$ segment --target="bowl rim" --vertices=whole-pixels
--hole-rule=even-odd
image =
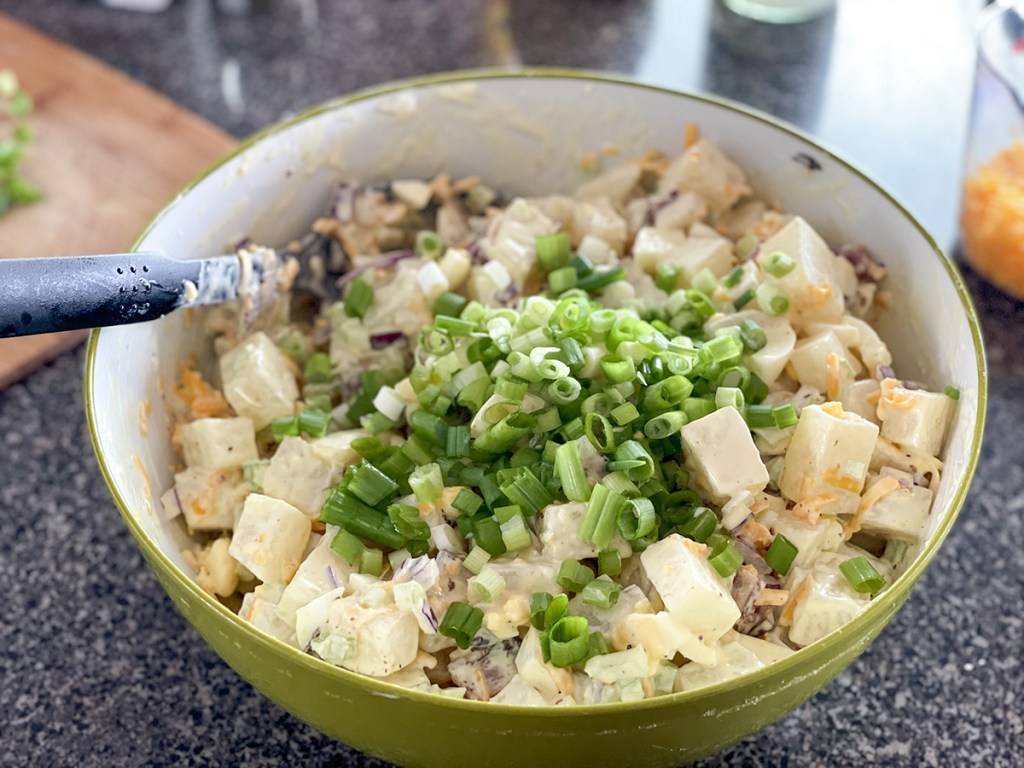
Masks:
[[[752,686],[778,676],[781,682],[793,670],[818,657],[815,670],[832,658],[826,651],[845,637],[866,631],[888,610],[898,608],[941,546],[961,510],[978,463],[986,417],[988,393],[987,364],[978,315],[958,267],[922,225],[896,197],[838,153],[800,129],[769,114],[722,97],[641,82],[628,77],[594,71],[554,67],[523,67],[514,69],[487,68],[458,70],[390,81],[319,103],[297,114],[277,121],[244,139],[233,150],[196,175],[160,209],[133,242],[130,251],[134,251],[179,200],[214,172],[264,139],[310,119],[359,102],[407,90],[484,80],[571,80],[631,87],[710,104],[736,113],[805,142],[873,188],[912,224],[938,259],[957,292],[970,329],[978,375],[977,408],[968,461],[950,503],[935,532],[910,566],[877,598],[853,620],[823,638],[775,662],[736,678],[696,689],[627,702],[566,706],[551,705],[535,706],[501,704],[442,696],[433,692],[413,690],[329,664],[260,631],[202,589],[147,536],[115,484],[112,472],[100,447],[93,382],[101,328],[90,331],[84,369],[84,402],[90,436],[97,462],[119,513],[152,566],[158,564],[191,598],[231,622],[238,631],[266,651],[381,697],[419,702],[472,712],[490,712],[504,716],[576,718],[611,715],[697,703],[740,685]]]

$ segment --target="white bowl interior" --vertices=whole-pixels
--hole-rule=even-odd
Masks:
[[[653,148],[672,154],[681,152],[685,123],[694,122],[748,172],[754,185],[790,212],[800,213],[832,243],[862,242],[888,265],[894,300],[879,328],[893,351],[897,373],[937,388],[955,384],[963,395],[947,442],[945,475],[933,509],[948,510],[969,465],[978,417],[979,354],[962,298],[934,246],[904,210],[853,170],[808,141],[771,121],[702,98],[619,82],[569,77],[507,77],[427,83],[339,104],[263,137],[209,174],[167,208],[138,244],[138,250],[160,251],[183,259],[223,253],[244,234],[263,244],[280,245],[303,232],[324,209],[333,185],[342,180],[374,181],[427,176],[444,171],[456,176],[479,175],[496,188],[512,193],[570,191],[586,177],[579,167],[584,155],[612,142],[626,158]],[[171,481],[170,427],[162,402],[180,373],[180,362],[193,353],[208,361],[209,349],[200,328],[179,312],[155,322],[104,330],[96,344],[92,386],[97,441],[117,491],[146,534],[180,569],[188,570],[179,553],[188,541],[180,521],[166,523],[160,513],[159,496]],[[792,158],[802,152],[822,165],[814,172]],[[943,515],[932,514],[933,532]]]

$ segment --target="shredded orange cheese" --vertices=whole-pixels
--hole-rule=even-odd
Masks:
[[[899,382],[895,379],[887,378],[880,383],[880,397],[879,406],[882,408],[890,407],[897,410],[905,411],[910,410],[914,407],[917,397],[914,393],[899,386]]]
[[[684,149],[688,149],[694,145],[699,139],[699,128],[697,124],[689,121],[685,126],[684,131]]]
[[[844,528],[844,539],[848,540],[852,535],[860,530],[862,515],[883,497],[899,488],[899,481],[890,476],[880,477],[880,478],[868,488],[861,499],[856,512]]]
[[[838,467],[831,467],[823,475],[823,482],[834,487],[853,492],[859,494],[863,486],[863,479],[858,479],[842,473]]]
[[[751,518],[747,520],[738,532],[745,539],[752,542],[756,546],[762,549],[766,549],[771,543],[773,538],[769,529],[765,526]]]
[[[801,499],[793,508],[792,513],[795,516],[803,519],[812,525],[816,525],[822,513],[825,506],[836,501],[836,497],[828,493],[824,493]]]
[[[194,357],[181,366],[182,372],[181,379],[174,388],[174,393],[189,407],[193,419],[233,416],[232,410],[220,391],[209,385],[195,368],[197,364]]]
[[[813,576],[809,573],[791,594],[789,600],[785,605],[780,613],[778,623],[779,625],[787,627],[791,626],[794,612],[798,604],[808,596],[815,583]]]
[[[837,402],[826,402],[821,407],[823,411],[836,418],[843,419],[847,419],[848,415],[844,410],[841,403]]]
[[[826,356],[825,365],[826,393],[829,400],[835,400],[839,398],[841,383],[841,374],[839,356],[834,352],[829,352]]]
[[[781,589],[770,588],[766,587],[761,592],[755,600],[754,605],[783,606],[789,598],[789,591]]]
[[[961,219],[962,243],[967,260],[984,276],[1003,289],[1019,298],[1024,298],[1024,142],[1019,141],[1003,151],[965,181]]]

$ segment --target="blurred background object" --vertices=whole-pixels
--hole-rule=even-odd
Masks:
[[[739,14],[758,21],[776,24],[785,24],[805,22],[818,16],[834,8],[837,0],[723,0],[724,4],[731,10]]]

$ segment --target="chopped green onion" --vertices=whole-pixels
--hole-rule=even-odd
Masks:
[[[758,323],[751,318],[745,318],[740,327],[741,339],[746,349],[752,352],[756,352],[764,348],[767,343],[767,338],[765,332]]]
[[[745,402],[743,394],[741,390],[737,388],[725,387],[719,387],[715,393],[715,404],[716,408],[732,407],[743,414]]]
[[[556,475],[560,480],[563,492],[569,501],[584,502],[589,500],[591,493],[591,485],[587,479],[582,463],[579,445],[573,440],[557,447],[554,465]]]
[[[658,265],[656,273],[655,282],[656,287],[665,292],[670,293],[678,287],[679,277],[681,273],[681,268],[675,264],[665,262]]]
[[[727,539],[713,547],[709,558],[709,562],[714,568],[718,574],[724,578],[731,576],[743,565],[743,558],[732,542]]]
[[[775,251],[766,256],[761,265],[763,270],[768,274],[777,278],[782,278],[792,272],[796,265],[795,260],[787,254],[781,251]]]
[[[691,287],[709,296],[713,294],[718,286],[718,280],[708,267],[704,267],[694,274],[691,280]]]
[[[359,573],[377,576],[381,576],[383,572],[383,553],[381,550],[372,548],[364,548],[360,555],[359,568]]]
[[[490,602],[497,598],[506,589],[506,583],[501,573],[489,565],[485,565],[478,574],[468,579],[468,587],[481,601]]]
[[[479,574],[481,570],[490,560],[491,556],[487,551],[478,546],[473,546],[461,565],[474,574]]]
[[[333,378],[333,373],[330,359],[328,355],[318,352],[310,356],[307,360],[304,367],[304,380],[308,383],[325,383],[330,382]]]
[[[600,631],[595,631],[590,633],[588,640],[588,658],[607,654],[609,650],[605,637]]]
[[[501,492],[515,504],[519,505],[527,516],[534,515],[554,500],[554,496],[545,484],[527,467],[522,467],[517,470],[515,480],[500,485]]]
[[[602,483],[594,487],[583,519],[580,526],[579,534],[582,539],[593,542],[600,548],[606,548],[612,540],[621,511],[627,504],[627,500],[619,493],[608,488],[606,484]]]
[[[371,285],[359,276],[349,284],[344,301],[344,312],[351,317],[363,318],[374,299],[374,290]]]
[[[300,433],[299,421],[297,416],[282,416],[274,418],[271,422],[271,429],[273,437],[276,442],[281,442],[286,436],[298,436]]]
[[[547,629],[566,614],[568,607],[568,597],[563,594],[553,597],[550,593],[539,592],[531,594],[529,604],[531,625],[537,629],[543,631]]]
[[[704,292],[694,289],[689,289],[685,294],[687,301],[692,309],[698,313],[704,319],[711,317],[715,311],[714,307],[710,299]]]
[[[458,600],[450,605],[438,627],[438,633],[455,640],[459,648],[464,650],[468,648],[482,625],[484,615],[481,610]]]
[[[484,500],[477,494],[468,488],[462,488],[456,496],[452,503],[453,508],[460,512],[461,515],[472,516],[483,506]]]
[[[342,527],[350,533],[378,544],[395,549],[401,548],[406,542],[405,537],[400,534],[389,517],[369,506],[339,486],[332,491],[321,510],[320,519],[324,522]]]
[[[582,290],[592,293],[602,289],[613,283],[626,279],[626,274],[623,267],[621,265],[600,271],[596,270],[585,276],[580,277],[577,283],[577,287]]]
[[[617,576],[621,574],[622,566],[621,556],[617,550],[613,549],[607,549],[600,552],[598,556],[598,568],[600,575]]]
[[[565,590],[578,593],[589,583],[595,578],[594,573],[589,568],[578,561],[574,560],[564,560],[560,566],[556,582]]]
[[[467,299],[459,294],[450,291],[446,291],[440,295],[435,302],[433,308],[433,314],[436,316],[447,316],[456,318],[460,316],[467,303]]]
[[[682,535],[699,542],[705,542],[714,532],[718,522],[717,518],[713,511],[705,507],[697,507],[694,511],[693,516],[685,523],[679,527],[679,531]]]
[[[435,232],[428,230],[420,230],[416,235],[414,246],[414,250],[417,255],[426,259],[435,260],[441,256],[444,250],[444,244]]]
[[[751,301],[755,298],[755,291],[752,289],[746,289],[733,303],[734,307],[736,311],[739,311]]]
[[[359,562],[361,555],[365,548],[361,541],[346,530],[341,528],[332,540],[330,545],[332,550],[351,566],[355,566]]]
[[[607,468],[611,471],[624,470],[628,478],[637,484],[654,476],[655,466],[654,460],[645,448],[638,442],[634,440],[627,440],[615,449],[615,461],[610,463]],[[629,462],[633,465],[629,467],[621,467],[611,466],[622,462]]]
[[[517,514],[507,520],[499,524],[502,539],[507,552],[513,552],[521,550],[531,546],[532,542],[530,531],[525,522],[524,518],[521,514]]]
[[[547,393],[550,401],[557,405],[567,405],[575,401],[580,395],[582,388],[579,381],[570,377],[553,380],[548,386]],[[561,426],[560,421],[558,426]]]
[[[631,542],[646,536],[655,530],[656,522],[655,510],[651,500],[644,498],[630,499],[628,504],[622,507],[618,514],[616,523],[619,532],[625,540]]]
[[[798,553],[798,548],[783,535],[780,533],[775,536],[764,557],[767,564],[774,570],[784,577],[787,574]]]
[[[601,365],[607,379],[613,383],[618,383],[632,380],[636,375],[636,370],[634,362],[632,358],[618,355],[608,355],[602,359]]]
[[[756,404],[746,405],[745,416],[747,424],[750,429],[759,429],[776,427],[776,422],[772,406]]]
[[[737,266],[731,271],[723,281],[723,285],[727,288],[732,288],[738,285],[744,275],[744,270],[742,266]]]
[[[681,375],[672,375],[647,387],[643,392],[640,402],[640,409],[648,413],[656,413],[674,408],[684,401],[693,391],[693,384],[685,377]]]
[[[568,264],[572,256],[570,248],[570,242],[568,233],[563,231],[552,234],[536,236],[535,245],[537,260],[539,265],[543,271],[549,273]]]
[[[472,536],[476,545],[482,548],[494,557],[504,554],[507,550],[500,525],[493,516],[475,517],[471,523]]]
[[[620,585],[614,581],[602,579],[593,579],[582,588],[581,597],[584,603],[598,608],[607,610],[616,604],[622,589]]]
[[[799,418],[792,403],[773,407],[772,410],[772,415],[775,422],[775,426],[781,429],[791,426],[797,423]]]
[[[529,388],[529,382],[511,375],[502,375],[495,382],[495,394],[501,397],[517,402],[521,402],[527,393]]]
[[[652,440],[665,438],[679,433],[681,429],[688,421],[687,415],[681,411],[669,411],[660,414],[648,420],[644,426],[644,434]]]
[[[440,497],[444,487],[442,474],[439,465],[433,462],[417,466],[409,477],[409,484],[418,501],[422,503],[430,503],[435,501]]]
[[[553,625],[549,631],[549,643],[550,663],[554,666],[560,668],[569,667],[585,660],[589,654],[589,626],[586,618],[575,616],[565,616]]]
[[[958,388],[951,386],[947,386],[944,390],[945,395],[950,398],[954,400],[959,400],[960,396],[960,391]]]
[[[551,271],[548,276],[548,288],[551,293],[557,295],[576,287],[579,277],[577,272],[572,266],[564,266]]]
[[[696,421],[703,417],[712,413],[717,409],[714,400],[696,397],[688,397],[682,403],[680,407],[690,423]]]
[[[396,493],[399,488],[398,484],[379,469],[364,460],[354,470],[348,481],[348,490],[360,499],[371,506],[375,506]]]
[[[428,523],[421,518],[417,508],[406,504],[397,503],[388,506],[387,511],[388,516],[399,533],[409,539],[427,540],[430,536],[430,529]]]
[[[885,584],[885,580],[864,556],[856,556],[840,563],[839,568],[842,573],[854,590],[859,593],[877,593]]]
[[[446,454],[450,457],[463,457],[467,455],[468,449],[470,442],[470,430],[469,425],[457,425],[447,427],[446,440]]]
[[[769,283],[764,283],[758,286],[756,294],[758,303],[762,310],[772,315],[782,315],[788,310],[790,303],[788,297],[776,287]]]
[[[584,418],[584,432],[591,443],[599,452],[609,452],[615,448],[615,435],[611,424],[607,418],[597,412],[590,412]]]
[[[626,426],[639,418],[640,414],[635,405],[631,403],[627,402],[612,409],[609,414],[613,422],[620,426]]]

